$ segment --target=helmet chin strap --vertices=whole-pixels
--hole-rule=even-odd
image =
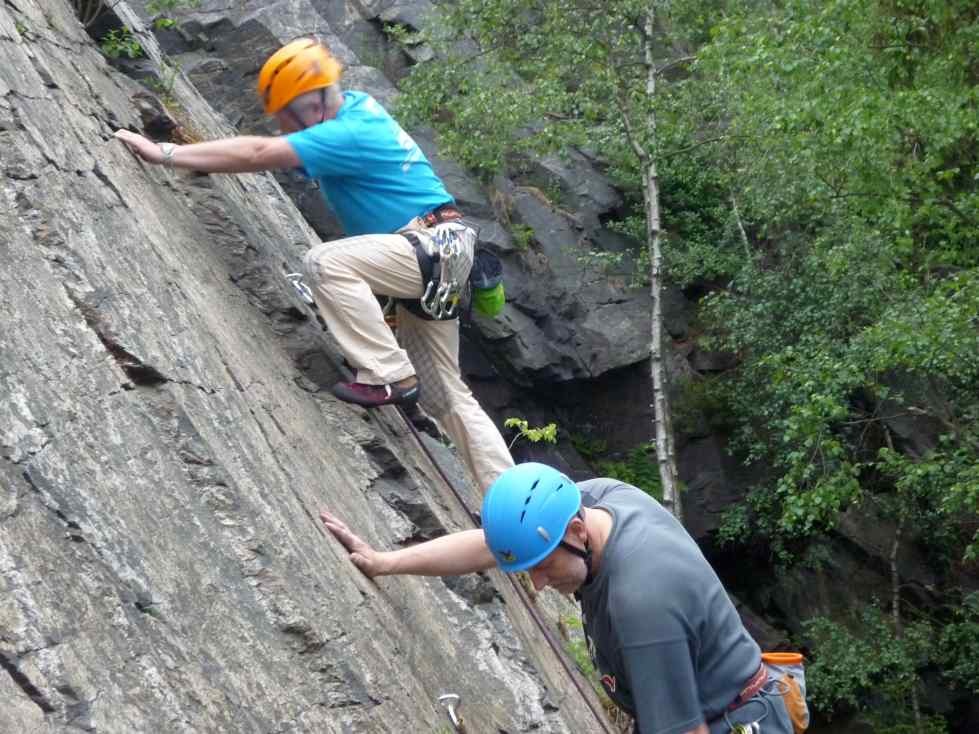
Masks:
[[[559,541],[559,546],[571,553],[583,559],[586,565],[586,577],[583,586],[587,586],[593,581],[592,564],[592,551],[588,542],[586,533],[585,545],[583,549],[570,544],[563,540]],[[584,523],[584,514],[579,510],[579,516]]]

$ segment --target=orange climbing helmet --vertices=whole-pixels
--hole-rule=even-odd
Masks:
[[[258,78],[258,91],[267,114],[276,114],[303,93],[332,86],[340,79],[341,65],[322,43],[312,38],[304,38],[290,42],[272,55],[263,65]]]

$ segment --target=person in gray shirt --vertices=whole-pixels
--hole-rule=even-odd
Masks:
[[[720,734],[730,732],[793,733],[793,724],[783,697],[789,688],[763,664],[761,651],[744,627],[720,580],[682,525],[656,501],[637,488],[613,479],[593,479],[576,484],[555,469],[541,464],[525,463],[504,471],[488,490],[482,508],[483,530],[462,531],[394,552],[376,552],[328,511],[320,514],[325,525],[350,553],[351,561],[369,577],[392,574],[449,575],[485,570],[497,564],[506,572],[527,570],[537,590],[548,586],[576,596],[581,604],[586,638],[608,696],[636,718],[636,734]],[[798,695],[795,707],[806,707]]]

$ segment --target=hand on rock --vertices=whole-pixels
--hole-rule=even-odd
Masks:
[[[320,514],[321,520],[330,533],[345,547],[350,554],[350,559],[358,569],[368,577],[372,578],[383,573],[382,564],[382,554],[372,548],[361,538],[350,530],[342,520],[323,510]]]
[[[158,144],[142,136],[125,129],[119,129],[114,133],[114,137],[120,140],[135,154],[144,161],[155,164],[159,164],[163,162],[163,152]]]

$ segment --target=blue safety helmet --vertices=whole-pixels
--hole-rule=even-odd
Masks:
[[[518,572],[532,567],[540,562],[558,547],[572,518],[579,512],[581,505],[581,494],[576,484],[558,470],[543,464],[531,462],[517,465],[504,471],[491,485],[484,498],[481,515],[486,542],[502,570],[509,572]]]

